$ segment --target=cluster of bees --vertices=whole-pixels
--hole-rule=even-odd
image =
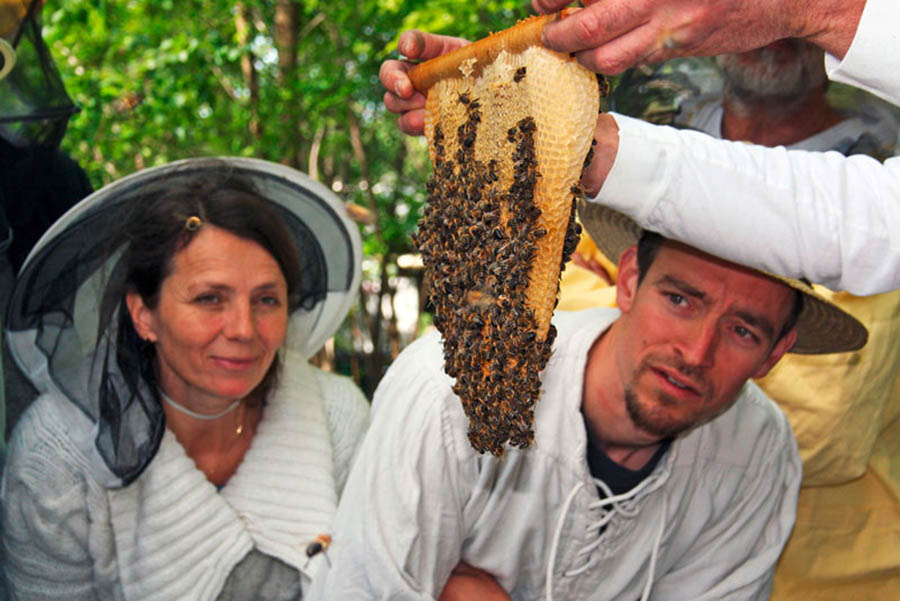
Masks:
[[[445,133],[437,123],[432,140],[434,171],[427,185],[428,202],[414,239],[422,255],[430,284],[429,297],[434,309],[434,324],[442,334],[446,374],[456,379],[453,390],[459,397],[469,421],[468,439],[476,451],[502,455],[505,444],[526,448],[534,440],[533,421],[534,406],[540,395],[540,374],[549,359],[556,331],[552,324],[544,340],[537,339],[534,313],[526,304],[526,292],[537,241],[548,233],[540,224],[541,209],[535,204],[535,187],[540,176],[534,150],[535,122],[528,116],[507,131],[513,168],[512,185],[499,185],[496,159],[486,163],[475,160],[475,143],[481,118],[479,101],[461,93],[459,100],[465,107],[465,121],[455,130],[457,152],[447,157]],[[580,228],[575,221],[574,198],[561,262],[566,261],[578,242]],[[572,189],[573,195],[580,195],[580,190]]]

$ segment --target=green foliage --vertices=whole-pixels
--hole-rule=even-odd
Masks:
[[[296,71],[282,77],[274,35],[275,2],[262,0],[161,2],[157,0],[69,0],[45,7],[44,35],[59,63],[69,92],[84,111],[71,123],[65,146],[80,160],[97,186],[142,167],[200,154],[239,154],[292,163],[307,157],[308,147],[320,127],[325,129],[321,155],[338,163],[324,178],[340,176],[344,184],[358,179],[359,173],[343,159],[352,154],[346,132],[346,110],[358,113],[367,143],[377,143],[380,152],[371,158],[374,178],[394,169],[391,160],[404,143],[381,105],[382,90],[377,78],[379,64],[394,51],[400,31],[412,27],[475,38],[510,24],[525,14],[523,3],[499,0],[476,2],[377,0],[349,3],[306,2],[299,5]],[[241,71],[241,57],[252,52],[259,94],[254,98]],[[241,5],[247,10],[249,32],[242,43],[235,23]]]

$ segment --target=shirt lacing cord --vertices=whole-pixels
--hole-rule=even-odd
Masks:
[[[638,507],[632,501],[637,495],[651,484],[660,482],[655,478],[647,478],[631,490],[615,496],[606,484],[600,479],[593,479],[595,484],[603,490],[605,497],[590,504],[589,509],[603,511],[601,517],[587,526],[587,533],[596,532],[597,536],[576,553],[575,558],[586,557],[585,563],[580,567],[565,571],[562,576],[573,577],[586,571],[591,565],[590,556],[602,542],[598,532],[617,515],[632,519],[638,514]],[[583,481],[576,484],[568,495],[563,505],[554,534],[547,568],[545,597],[547,601],[553,601],[553,569],[566,516],[575,497],[584,485]],[[651,552],[648,576],[640,601],[646,601],[649,597],[654,577],[658,551],[665,529],[665,523],[667,511],[667,497],[663,494],[663,503],[659,526]]]

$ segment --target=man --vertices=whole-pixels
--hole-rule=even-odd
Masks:
[[[834,289],[869,294],[900,288],[900,201],[900,160],[877,161],[731,145],[693,134],[652,126],[619,116],[602,115],[598,120],[594,159],[582,185],[597,201],[627,213],[642,225],[739,263],[820,282]],[[575,53],[585,65],[600,72],[616,73],[636,63],[657,61],[675,56],[706,55],[749,50],[789,36],[805,39],[826,50],[829,77],[860,87],[900,105],[900,54],[889,50],[897,47],[900,6],[892,0],[862,0],[807,2],[787,0],[708,2],[697,0],[606,0],[586,3],[588,8],[544,29],[545,44],[556,50]],[[391,111],[401,113],[400,126],[406,132],[421,132],[423,97],[415,94],[401,63],[387,61],[380,76],[389,93],[385,103]],[[460,42],[411,32],[399,40],[400,51],[413,60],[441,55]],[[536,9],[548,13],[567,4],[566,0],[535,0]],[[726,183],[737,188],[726,200],[715,193]],[[663,178],[646,178],[647,173],[662,174]]]
[[[824,69],[823,50],[799,38],[776,41],[762,48],[743,53],[718,55],[714,60],[723,78],[723,92],[701,96],[685,104],[681,114],[674,120],[677,125],[701,131],[717,138],[741,141],[772,147],[781,145],[793,150],[825,151],[835,150],[844,155],[866,154],[881,161],[894,155],[899,131],[897,120],[886,105],[860,91],[842,107],[836,106],[827,94],[827,77]]]
[[[313,599],[430,599],[438,596],[459,561],[494,578],[512,599],[632,599],[653,597],[665,599],[766,598],[773,568],[793,521],[801,465],[785,416],[747,378],[763,376],[793,345],[805,352],[844,350],[864,344],[863,326],[798,283],[789,284],[647,233],[638,245],[609,250],[612,257],[621,254],[617,292],[620,311],[603,309],[557,316],[558,337],[543,377],[542,397],[536,408],[536,440],[530,449],[508,448],[502,458],[477,454],[467,442],[467,420],[444,369],[439,336],[429,335],[409,346],[393,364],[374,395],[374,419],[351,474],[335,521],[329,571],[316,580]],[[588,225],[606,233],[600,240],[636,239],[637,229],[609,210]]]
[[[870,601],[895,599],[900,588],[900,548],[891,542],[900,532],[897,519],[900,514],[900,475],[881,458],[895,456],[900,449],[891,428],[900,410],[900,348],[895,341],[900,320],[900,291],[864,298],[819,288],[819,292],[861,320],[871,333],[866,348],[858,352],[816,356],[787,355],[758,385],[784,409],[795,433],[803,462],[804,482],[799,494],[798,519],[775,574],[773,600],[866,598]],[[885,108],[870,100],[856,103],[852,110],[838,110],[827,102],[821,49],[801,40],[784,40],[755,51],[715,57],[724,79],[724,91],[687,101],[675,123],[727,139],[819,151],[837,150],[843,154],[865,153],[883,158],[893,153],[898,130],[897,122]],[[571,310],[610,305],[614,291],[605,281],[578,267],[568,266],[563,275],[559,308]],[[584,254],[581,265],[604,259],[589,240],[582,239],[578,250]],[[854,515],[867,515],[865,520],[847,519]]]

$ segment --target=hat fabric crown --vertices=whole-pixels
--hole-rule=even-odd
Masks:
[[[796,324],[797,340],[789,352],[800,354],[819,354],[843,352],[857,350],[864,346],[868,337],[867,329],[857,319],[822,296],[809,283],[761,271],[765,275],[803,294],[803,305]],[[580,199],[578,205],[579,217],[585,229],[590,235],[600,251],[616,263],[623,251],[637,243],[643,231],[632,219],[619,212],[599,204]]]

